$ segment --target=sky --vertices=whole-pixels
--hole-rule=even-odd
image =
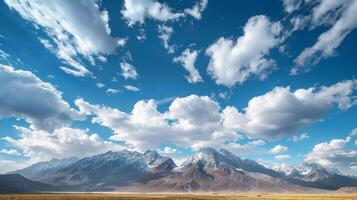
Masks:
[[[178,164],[202,147],[224,148],[243,158],[251,158],[271,168],[306,162],[318,163],[327,167],[336,168],[344,174],[357,175],[357,78],[356,46],[357,42],[357,0],[273,0],[269,1],[253,0],[184,0],[174,1],[152,0],[123,0],[115,1],[103,0],[73,1],[5,0],[0,3],[0,171],[6,172],[21,168],[37,162],[76,156],[80,158],[110,151],[131,150],[143,152],[149,149],[174,158]]]

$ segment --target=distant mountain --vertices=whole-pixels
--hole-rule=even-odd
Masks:
[[[19,174],[23,176],[32,180],[40,181],[51,174],[56,172],[58,170],[68,166],[69,165],[79,160],[78,158],[72,157],[71,158],[59,159],[53,159],[49,161],[44,162],[40,162],[32,165],[21,170],[10,172],[7,174]]]
[[[287,176],[291,177],[308,181],[319,181],[319,180],[327,178],[333,175],[341,175],[341,174],[337,169],[329,168],[328,168],[316,163],[301,163],[303,164],[290,165],[292,166],[286,165],[278,165],[273,168],[274,170],[282,172]]]
[[[284,165],[279,168],[269,169],[253,160],[241,158],[224,149],[218,151],[212,148],[203,148],[196,152],[180,166],[177,166],[171,158],[163,156],[154,151],[147,151],[143,153],[132,151],[122,151],[114,152],[110,151],[105,153],[80,159],[53,160],[36,164],[22,170],[16,171],[24,175],[64,190],[69,191],[132,191],[151,192],[155,191],[176,192],[196,191],[261,192],[299,192],[314,191],[320,189],[336,190],[341,187],[357,188],[357,179],[342,175],[338,170],[326,168],[318,164],[308,163],[291,166]]]
[[[202,148],[201,150],[196,153],[192,156],[193,161],[198,159],[204,162],[207,162],[207,167],[218,167],[223,164],[224,165],[230,165],[238,169],[247,171],[252,172],[260,173],[275,177],[281,177],[281,173],[277,173],[277,172],[271,169],[267,168],[253,160],[247,159],[243,159],[224,149],[220,149],[219,152],[212,148]],[[208,160],[210,157],[211,159],[212,160]],[[215,164],[212,163],[215,162]]]
[[[177,167],[171,158],[164,157],[153,151],[147,151],[143,154],[138,152],[125,151],[113,152],[110,151],[106,153],[84,158],[77,161],[68,166],[58,170],[55,174],[51,174],[42,181],[58,186],[68,185],[77,186],[82,190],[112,190],[117,187],[124,186],[141,185],[152,179],[163,177],[174,168]]]
[[[58,189],[50,185],[41,183],[40,182],[32,181],[18,174],[8,174],[4,175],[0,175],[0,193],[31,193],[42,192],[55,191]]]
[[[338,192],[349,193],[357,193],[357,187],[342,187],[337,190]]]
[[[288,182],[283,179],[273,177],[282,175],[270,169],[268,169],[252,160],[239,158],[226,150],[220,150],[219,152],[212,148],[203,148],[197,152],[179,168],[174,171],[171,175],[155,180],[150,181],[146,184],[145,189],[159,191],[228,191],[230,192],[235,191],[248,192],[252,191],[259,192],[292,192],[307,191],[309,189]]]
[[[315,163],[304,163],[300,164],[280,167],[278,166],[273,169],[283,172],[287,177],[293,179],[298,180],[302,180],[308,182],[317,183],[321,185],[321,188],[330,189],[337,189],[341,187],[357,187],[357,179],[349,176],[342,175],[337,169],[325,167],[319,164]]]

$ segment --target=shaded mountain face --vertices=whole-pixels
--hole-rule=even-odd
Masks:
[[[220,166],[224,166],[228,165],[235,168],[239,170],[245,170],[245,171],[261,173],[271,176],[276,177],[281,177],[282,174],[275,171],[267,168],[253,160],[247,159],[243,159],[224,149],[218,151],[212,148],[202,148],[197,152],[193,155],[191,159],[185,163],[200,162],[204,165],[205,168],[219,168]]]
[[[171,158],[163,156],[154,151],[147,151],[143,153],[129,151],[109,152],[85,158],[79,160],[65,161],[61,164],[57,163],[58,160],[40,163],[18,171],[24,173],[31,174],[41,174],[41,182],[52,185],[67,191],[139,191],[143,192],[174,191],[179,192],[194,191],[265,192],[304,192],[319,189],[332,189],[336,190],[340,187],[357,187],[357,179],[350,177],[341,175],[337,170],[328,169],[316,164],[305,164],[297,166],[291,166],[275,170],[267,168],[253,160],[241,158],[224,149],[218,151],[212,148],[202,148],[178,167]]]
[[[8,174],[4,175],[0,175],[0,193],[31,193],[42,192],[55,191],[58,189],[50,185],[41,183],[40,182],[32,181],[18,174]]]
[[[296,192],[309,190],[309,189],[287,182],[286,180],[274,177],[276,175],[281,176],[281,174],[265,167],[252,160],[239,158],[226,150],[217,151],[212,148],[203,148],[197,152],[180,167],[176,169],[173,173],[168,176],[148,182],[145,186],[145,190],[166,191],[226,191],[231,192],[236,191],[247,192],[251,191],[262,192],[290,192],[294,191]]]
[[[10,172],[7,174],[19,174],[23,176],[32,180],[35,180],[40,181],[45,177],[51,174],[56,172],[58,170],[68,166],[73,163],[79,160],[79,159],[75,157],[70,157],[72,158],[58,159],[53,159],[49,161],[44,162],[40,162],[32,165],[21,170]]]
[[[90,157],[83,158],[59,170],[43,179],[44,182],[58,186],[68,185],[77,186],[82,190],[112,190],[116,187],[125,186],[140,185],[144,184],[149,180],[165,176],[168,173],[176,166],[171,158],[164,157],[153,151],[147,151],[143,154],[136,152],[127,151],[113,152],[109,151],[109,152]]]

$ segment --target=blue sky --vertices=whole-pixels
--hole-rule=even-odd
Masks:
[[[179,162],[201,147],[225,148],[243,157],[251,158],[271,167],[302,162],[315,162],[330,167],[335,167],[348,174],[357,174],[356,79],[356,15],[357,5],[356,1],[308,0],[286,0],[265,2],[257,0],[226,1],[200,0],[174,1],[144,0],[104,1],[55,1],[49,2],[18,0],[0,1],[0,83],[2,87],[0,93],[0,168],[4,171],[20,168],[35,162],[72,156],[84,157],[108,151],[125,149],[142,151],[152,149],[173,157]]]

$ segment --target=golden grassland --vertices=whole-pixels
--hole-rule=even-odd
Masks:
[[[357,200],[357,193],[353,194],[340,193],[302,194],[236,194],[202,193],[185,194],[173,193],[168,194],[162,193],[52,193],[50,194],[0,194],[0,200],[260,200],[258,199],[265,200]]]

